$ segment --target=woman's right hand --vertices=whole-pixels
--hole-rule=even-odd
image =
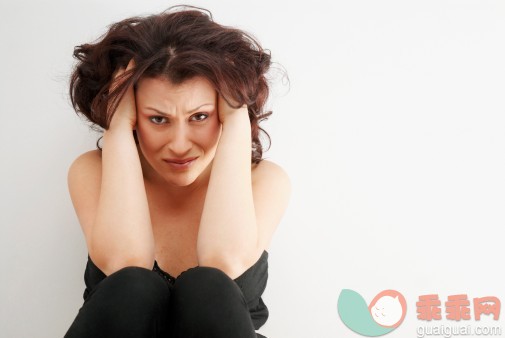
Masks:
[[[114,128],[118,126],[128,126],[128,128],[135,129],[136,123],[136,105],[134,92],[132,84],[127,90],[124,95],[121,99],[114,113],[110,124],[109,129]],[[114,75],[114,79],[109,90],[110,91],[118,85],[122,83],[124,80],[119,78],[124,72],[133,69],[135,66],[134,60],[132,58],[127,66],[126,71],[124,68],[120,68],[116,71]]]

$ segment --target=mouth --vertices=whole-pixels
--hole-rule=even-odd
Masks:
[[[188,168],[195,162],[198,157],[191,157],[193,158],[181,159],[163,159],[163,161],[171,166],[172,168],[177,169],[184,169]]]

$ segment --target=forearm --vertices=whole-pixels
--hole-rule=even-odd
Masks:
[[[223,129],[213,162],[212,169],[198,234],[197,251],[200,265],[214,265],[218,262],[229,264],[240,264],[256,250],[258,236],[254,209],[251,178],[251,129],[247,111],[237,111],[236,114],[231,114],[223,124]]]
[[[133,137],[131,128],[118,126],[105,131],[103,139],[101,192],[93,229],[91,246],[95,256],[103,259],[102,265],[113,272],[127,265],[137,265],[151,267],[154,261],[154,241],[147,199],[139,157]]]

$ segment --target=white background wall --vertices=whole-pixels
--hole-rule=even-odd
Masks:
[[[270,310],[270,319],[260,331],[270,338],[321,337],[359,337],[344,326],[337,314],[337,297],[343,288],[355,289],[369,302],[382,289],[396,289],[404,294],[409,308],[404,323],[387,337],[414,337],[418,326],[426,324],[416,318],[415,302],[420,294],[438,293],[443,303],[448,295],[466,293],[470,298],[497,295],[505,305],[505,285],[503,236],[505,193],[505,3],[501,1],[402,1],[313,1],[300,3],[259,0],[252,2],[222,1],[186,1],[210,9],[216,21],[252,32],[272,54],[272,58],[287,69],[291,82],[290,91],[279,85],[272,101],[274,114],[265,126],[274,140],[272,148],[265,156],[283,166],[292,178],[293,193],[290,205],[270,247],[270,279],[263,297]],[[70,106],[67,93],[73,46],[96,39],[110,23],[134,15],[156,13],[178,3],[171,1],[1,1],[0,6],[0,152],[0,263],[0,336],[5,337],[63,337],[82,304],[83,275],[87,254],[84,239],[67,192],[66,177],[69,165],[80,153],[95,148],[97,136],[76,116]],[[499,322],[483,321],[504,328],[504,308]],[[436,324],[455,324],[444,319]]]

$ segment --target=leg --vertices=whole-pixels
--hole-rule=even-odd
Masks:
[[[221,270],[210,267],[196,267],[186,271],[177,278],[170,298],[171,310],[174,317],[172,330],[175,337],[194,338],[228,338],[232,337],[249,338],[256,338],[256,334],[245,299],[238,285]]]
[[[168,285],[157,273],[141,267],[126,267],[110,275],[99,283],[89,296],[66,334],[64,338],[101,337],[133,337],[137,338],[148,337],[159,337],[167,332],[168,326],[170,290]]]

